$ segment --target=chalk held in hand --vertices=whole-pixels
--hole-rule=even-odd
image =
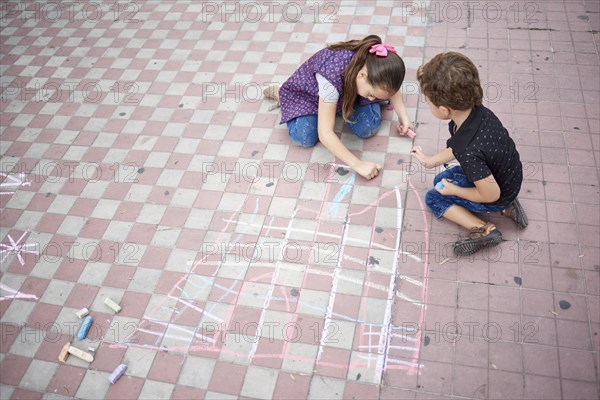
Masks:
[[[82,319],[88,315],[89,314],[89,310],[87,308],[83,308],[77,312],[76,313],[77,316],[81,319]]]
[[[443,190],[445,186],[444,185],[442,182],[439,182],[436,184],[436,188],[439,190]]]
[[[409,128],[407,132],[406,131],[406,135],[412,139],[414,139],[416,136],[415,132],[411,129]],[[400,125],[400,129],[403,129],[403,125]]]
[[[93,318],[91,316],[87,316],[83,322],[78,333],[77,337],[80,341],[81,340],[85,339],[91,326],[93,322]]]
[[[127,364],[120,364],[111,374],[108,379],[111,384],[115,384],[124,373],[125,372],[127,368]]]
[[[104,302],[107,306],[117,313],[121,311],[121,307],[119,305],[109,298],[106,298]]]

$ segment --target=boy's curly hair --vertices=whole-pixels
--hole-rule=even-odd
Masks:
[[[482,104],[483,92],[480,82],[478,71],[476,67],[469,58],[460,53],[454,52],[446,52],[437,55],[427,63],[418,68],[417,74],[417,78],[421,87],[422,93],[436,106],[445,106],[455,110],[467,110]]]

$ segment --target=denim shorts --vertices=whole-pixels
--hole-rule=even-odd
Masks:
[[[376,134],[381,125],[381,107],[379,103],[372,103],[365,105],[355,107],[354,113],[350,115],[349,119],[350,123],[345,123],[353,134],[361,138],[368,138]],[[303,115],[295,118],[287,122],[290,138],[294,144],[304,147],[313,147],[318,141],[318,120],[317,115]]]
[[[455,196],[445,196],[440,193],[435,188],[428,191],[425,197],[425,201],[427,205],[431,210],[436,218],[440,218],[452,205],[458,205],[474,213],[482,213],[499,212],[505,209],[508,205],[502,205],[479,203],[474,202]],[[443,179],[452,180],[454,184],[463,187],[474,187],[475,185],[467,179],[461,166],[455,166],[438,174],[434,179],[434,186]]]

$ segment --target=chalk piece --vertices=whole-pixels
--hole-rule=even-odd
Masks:
[[[111,374],[108,379],[111,384],[115,384],[122,375],[123,375],[127,368],[127,365],[123,364],[120,364]]]
[[[439,182],[436,184],[436,188],[439,190],[443,190],[445,186],[444,185],[442,182]]]
[[[94,347],[90,346],[89,348],[88,346],[88,351],[92,353],[96,353],[95,352],[96,349]]]
[[[93,361],[93,357],[92,355],[81,350],[75,347],[71,346],[68,350],[69,354],[73,355],[83,360],[91,363]]]
[[[411,129],[409,128],[407,132],[406,131],[406,136],[407,136],[412,139],[414,139],[416,136],[415,132]],[[403,129],[403,125],[400,125],[399,128],[402,129]]]
[[[81,340],[85,339],[90,328],[93,322],[93,318],[91,316],[87,316],[83,322],[78,333],[77,337],[80,341]]]
[[[121,307],[119,305],[109,298],[106,298],[104,302],[107,306],[117,313],[121,311]]]
[[[89,310],[87,308],[83,308],[77,312],[76,313],[77,316],[81,319],[82,319],[88,315],[89,314]]]
[[[57,359],[65,364],[68,358],[68,349],[70,348],[71,344],[70,342],[67,342],[63,347]]]

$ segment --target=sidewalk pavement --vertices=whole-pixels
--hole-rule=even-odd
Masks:
[[[136,1],[126,2],[3,2],[0,6],[0,145],[2,181],[0,201],[0,398],[112,398],[475,399],[598,399],[600,363],[599,61],[598,56],[599,2],[584,0],[515,1],[345,1],[290,2]],[[450,223],[433,218],[422,201],[436,171],[423,170],[409,155],[415,143],[431,153],[445,146],[447,126],[430,115],[416,85],[416,68],[437,53],[452,50],[466,53],[479,68],[488,107],[498,115],[515,140],[524,165],[525,179],[520,198],[529,216],[529,227],[522,232],[500,215],[490,215],[507,240],[497,248],[458,260],[448,246],[465,232]],[[385,165],[380,177],[368,182],[342,166],[320,145],[310,150],[291,146],[285,126],[279,125],[279,112],[260,95],[263,85],[283,82],[304,60],[328,43],[362,37],[376,33],[398,49],[406,64],[405,101],[416,126],[416,140],[396,136],[397,117],[383,107],[382,131],[367,141],[356,139],[337,123],[343,142],[361,157]],[[93,347],[95,360],[89,364],[71,355],[64,365],[56,359],[66,341],[84,350]],[[95,320],[86,340],[74,339],[81,322],[74,313],[86,306]],[[129,365],[126,374],[113,386],[106,378],[121,363]],[[122,305],[118,314],[103,304],[107,297]]]

